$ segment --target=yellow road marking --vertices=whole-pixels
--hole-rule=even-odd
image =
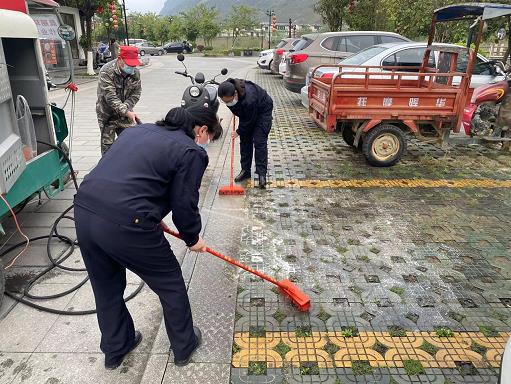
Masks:
[[[352,179],[344,180],[340,179],[336,180],[309,180],[288,179],[284,180],[269,181],[266,188],[347,188],[511,188],[511,180],[479,179]],[[251,181],[249,181],[248,187],[257,187],[257,183],[255,184]]]
[[[236,368],[248,368],[250,362],[266,362],[268,368],[279,368],[290,365],[296,367],[305,362],[316,362],[319,368],[351,367],[353,361],[366,361],[373,367],[392,367],[401,368],[405,360],[415,360],[420,362],[424,368],[456,368],[456,362],[472,362],[476,368],[499,367],[505,345],[511,333],[501,332],[498,337],[487,337],[479,332],[456,332],[450,337],[438,337],[435,332],[406,332],[406,337],[393,337],[387,332],[369,332],[361,331],[357,337],[345,337],[339,332],[313,332],[307,337],[298,337],[295,332],[266,332],[265,337],[251,337],[248,332],[235,333],[234,340],[238,347],[236,352],[232,357],[232,365]],[[432,355],[420,348],[424,342],[431,344],[437,348],[436,354]],[[277,346],[282,343],[288,346],[289,350],[283,357],[279,354]],[[374,349],[377,342],[388,348],[383,355]],[[476,344],[486,350],[482,355],[472,350],[471,347]],[[332,356],[327,350],[333,351],[337,350]]]

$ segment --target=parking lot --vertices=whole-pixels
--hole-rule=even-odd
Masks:
[[[274,123],[269,139],[269,185],[265,191],[253,187],[253,180],[246,185],[246,197],[219,197],[218,188],[229,181],[230,135],[209,146],[210,161],[201,190],[204,237],[210,246],[280,279],[290,278],[312,298],[311,312],[301,314],[269,284],[207,255],[192,254],[178,241],[169,239],[182,265],[196,324],[204,331],[204,343],[187,368],[174,366],[157,297],[147,287],[128,305],[145,340],[116,372],[104,371],[95,316],[73,317],[43,313],[8,301],[0,314],[0,383],[330,383],[496,383],[503,348],[511,332],[511,246],[508,232],[511,221],[511,156],[491,147],[475,146],[443,149],[411,138],[406,155],[396,166],[384,168],[369,167],[362,154],[345,144],[339,133],[327,134],[312,122],[298,95],[285,90],[280,78],[257,68],[253,59],[186,57],[191,73],[208,67],[208,75],[228,66],[232,76],[246,77],[267,89],[274,100]],[[177,105],[187,81],[171,77],[179,66],[174,56],[153,57],[151,66],[142,70],[144,89],[138,110],[143,121],[158,120],[171,105]],[[99,160],[99,137],[94,115],[95,83],[84,85],[77,94],[78,111],[76,119],[74,163],[81,179]],[[48,234],[53,218],[70,204],[74,192],[71,187],[54,200],[32,205],[19,216],[27,235]],[[10,273],[9,288],[17,289],[47,263],[44,244],[39,244]],[[93,303],[89,284],[74,295],[45,304],[72,311],[86,309]],[[63,290],[84,276],[60,271],[50,275],[37,289],[38,294]],[[56,90],[51,99],[62,104],[66,93]],[[220,112],[227,130],[231,117],[223,106]],[[129,275],[129,293],[138,285],[138,277]],[[72,235],[72,224],[66,223],[61,233]],[[69,262],[82,265],[78,251]],[[162,79],[172,79],[172,86],[162,87]],[[8,243],[19,241],[15,236]]]
[[[270,136],[271,160],[271,185],[267,191],[251,190],[247,199],[250,224],[243,230],[241,258],[268,272],[295,281],[312,296],[313,306],[310,314],[299,314],[273,292],[271,287],[246,275],[240,276],[232,364],[234,382],[342,383],[355,382],[393,383],[425,382],[440,383],[495,382],[502,350],[510,333],[509,286],[510,245],[508,236],[511,156],[487,147],[460,147],[443,149],[411,139],[408,152],[400,163],[388,169],[368,166],[362,154],[347,146],[338,133],[327,134],[315,126],[300,103],[299,96],[285,90],[280,79],[260,69],[252,73],[254,81],[268,89],[276,104],[274,128]]]

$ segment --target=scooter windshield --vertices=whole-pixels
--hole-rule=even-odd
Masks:
[[[205,86],[205,88],[208,92],[210,100],[215,100],[217,97],[217,87],[210,84],[209,84]]]

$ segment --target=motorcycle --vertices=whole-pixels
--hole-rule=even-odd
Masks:
[[[100,42],[97,48],[96,53],[96,67],[98,68],[102,66],[112,60],[112,55],[109,48],[108,44],[107,44]]]
[[[49,72],[45,72],[45,78],[48,92],[49,91],[57,88],[57,84],[56,86],[51,79],[51,78],[48,73]]]
[[[466,135],[473,136],[485,136],[494,137],[496,142],[498,138],[509,137],[511,132],[506,132],[507,128],[502,120],[500,110],[502,103],[506,98],[510,91],[509,83],[511,80],[511,68],[505,68],[503,63],[498,61],[489,62],[494,65],[496,72],[505,76],[504,80],[495,83],[482,86],[475,89],[469,104],[465,107],[462,122]]]
[[[185,90],[182,97],[181,104],[182,108],[188,108],[194,105],[201,104],[208,108],[211,108],[215,113],[219,110],[218,89],[219,84],[216,80],[216,78],[221,75],[225,76],[229,71],[225,68],[222,69],[220,74],[213,77],[213,79],[206,81],[203,73],[199,72],[194,77],[188,73],[187,67],[184,63],[185,56],[182,54],[178,54],[177,59],[181,62],[185,69],[185,71],[175,71],[175,73],[191,79],[192,85],[188,86]]]

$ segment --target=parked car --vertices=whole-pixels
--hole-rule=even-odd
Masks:
[[[273,62],[274,54],[275,50],[284,47],[287,43],[287,39],[282,39],[277,45],[274,49],[268,49],[260,52],[259,58],[257,62],[258,66],[262,69],[266,69],[270,70]]]
[[[260,52],[258,61],[257,62],[259,68],[264,69],[270,69],[270,66],[273,60],[274,50],[275,49],[267,49],[269,50],[264,50]]]
[[[190,53],[194,50],[193,49],[187,42],[170,42],[166,44],[163,47],[166,53]]]
[[[287,38],[282,40],[286,42],[282,47],[275,49],[272,64],[271,62],[270,69],[273,74],[279,74],[279,67],[283,59],[285,63],[286,52],[293,51],[295,46],[300,40],[300,38]]]
[[[295,52],[290,53],[286,59],[287,66],[284,78],[284,84],[287,89],[296,93],[300,93],[301,88],[305,85],[305,81],[309,68],[324,64],[335,63],[364,49],[377,44],[397,42],[409,42],[410,40],[396,33],[376,31],[359,31],[355,32],[330,32],[318,34],[304,35],[301,40],[295,47]]]
[[[427,44],[425,43],[391,43],[377,45],[366,49],[342,61],[338,64],[362,66],[400,66],[411,67],[409,72],[416,72],[422,64],[422,60]],[[477,62],[473,70],[470,87],[473,89],[483,85],[502,80],[504,76],[496,72],[493,65],[489,65],[489,60],[482,55],[478,53]],[[337,67],[322,67],[315,70],[314,77],[331,77],[340,69]],[[301,103],[308,108],[309,104],[308,97],[308,86],[312,69],[311,67],[306,79],[306,84],[301,91]],[[457,70],[465,73],[469,57],[464,55],[458,57]],[[429,66],[433,68],[438,68],[439,58],[439,51],[433,51],[430,59]],[[365,71],[365,68],[345,68],[344,71]],[[453,83],[456,84],[461,81],[461,77],[453,77]],[[456,47],[456,45],[450,44],[434,44],[438,46]]]
[[[507,342],[501,358],[501,363],[498,384],[511,384],[511,336]]]
[[[147,41],[146,39],[130,38],[129,40],[128,38],[129,45],[136,45],[142,43],[146,43]]]
[[[136,44],[136,46],[140,55],[140,56],[144,56],[145,54],[156,55],[162,55],[166,52],[162,46],[157,46],[151,43],[146,42],[144,43],[140,43]]]
[[[280,64],[279,65],[279,74],[283,77],[284,77],[286,73],[287,65],[286,60],[288,52],[283,55],[283,57]]]

